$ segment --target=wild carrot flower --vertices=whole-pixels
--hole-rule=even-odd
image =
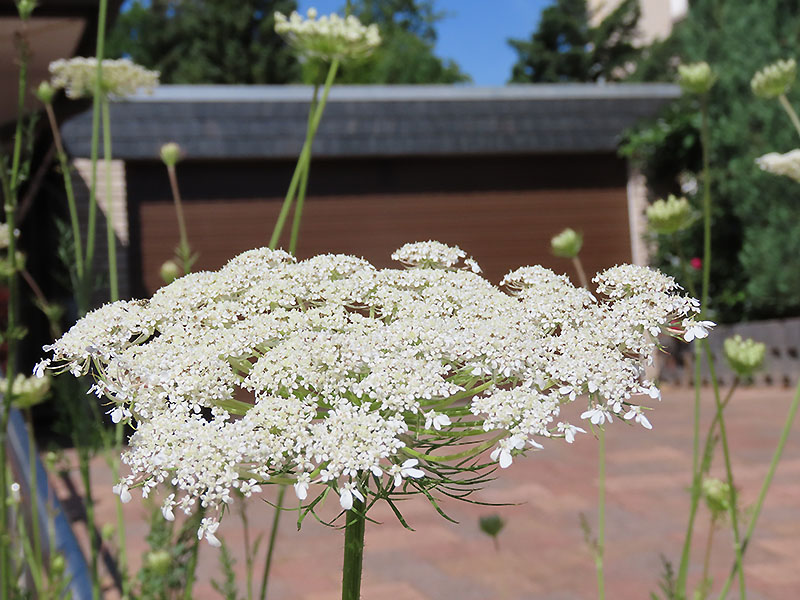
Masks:
[[[773,174],[786,176],[800,183],[800,149],[795,149],[784,154],[773,152],[762,156],[756,159],[756,164],[763,170]]]
[[[128,59],[103,59],[102,64],[102,85],[103,93],[117,97],[126,97],[132,95],[141,90],[151,93],[158,84],[159,76],[158,72],[148,70],[134,63]],[[68,98],[80,98],[94,95],[97,72],[97,59],[93,57],[77,57],[68,60],[60,59],[50,63],[49,68],[52,78],[52,87],[58,89],[64,88]]]
[[[595,278],[598,297],[541,267],[523,267],[505,276],[502,291],[474,272],[461,249],[428,241],[404,246],[393,255],[411,268],[378,270],[362,258],[327,254],[298,262],[283,250],[254,249],[235,258],[219,271],[188,274],[156,292],[150,301],[120,301],[88,314],[46,350],[53,354],[36,368],[95,375],[94,391],[107,399],[110,412],[131,416],[138,424],[123,460],[132,470],[114,489],[124,501],[137,486],[145,496],[166,481],[178,490],[164,501],[164,516],[202,506],[208,510],[198,534],[213,544],[219,516],[237,491],[248,497],[269,480],[293,485],[300,503],[305,501],[314,485],[319,494],[334,493],[345,510],[357,499],[413,492],[430,494],[481,468],[484,449],[505,469],[518,455],[550,438],[572,439],[584,429],[556,419],[563,404],[588,394],[591,409],[583,416],[597,424],[621,414],[649,427],[633,396],[659,397],[657,388],[643,377],[661,334],[701,337],[707,325],[692,321],[699,303],[681,295],[674,280],[649,268],[625,265],[606,270]],[[448,444],[459,444],[452,458],[445,454]]]
[[[309,58],[319,58],[327,60],[337,59],[343,61],[350,59],[367,57],[381,42],[378,26],[374,24],[365,27],[354,15],[343,18],[335,13],[317,18],[317,9],[309,8],[306,20],[297,12],[292,12],[288,18],[280,12],[275,13],[275,30],[303,55]]]

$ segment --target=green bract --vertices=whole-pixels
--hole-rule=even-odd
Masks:
[[[734,336],[726,339],[723,344],[725,357],[732,370],[738,375],[742,377],[749,377],[762,366],[765,357],[766,347],[764,343],[757,342],[751,338],[744,339],[738,334]]]
[[[679,198],[670,194],[666,200],[662,199],[658,200],[648,207],[646,213],[650,229],[656,233],[661,234],[673,234],[688,227],[694,221],[694,216],[690,205],[687,199],[683,197]]]
[[[699,62],[687,65],[680,65],[678,68],[679,77],[678,82],[684,92],[694,94],[705,94],[712,88],[716,80],[715,76],[707,62]]]
[[[786,60],[780,60],[763,68],[754,75],[751,81],[751,88],[754,94],[760,98],[769,99],[776,98],[787,93],[792,86],[796,77],[796,62],[793,58]]]

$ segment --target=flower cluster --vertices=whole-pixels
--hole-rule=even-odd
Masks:
[[[161,508],[166,519],[174,518],[174,508],[190,512],[199,504],[208,509],[199,534],[214,544],[219,515],[237,491],[248,497],[267,481],[291,484],[302,503],[315,483],[320,494],[336,493],[344,510],[370,496],[386,498],[392,493],[429,493],[453,484],[454,474],[470,456],[481,466],[484,450],[505,469],[515,456],[551,437],[572,440],[585,429],[557,419],[561,405],[587,394],[589,406],[583,417],[598,425],[616,415],[650,426],[633,395],[659,396],[656,386],[642,378],[661,334],[704,338],[709,324],[691,318],[699,309],[697,301],[683,296],[673,279],[645,267],[619,266],[597,275],[597,297],[542,267],[523,267],[505,276],[506,293],[468,268],[456,268],[464,252],[432,241],[403,246],[394,256],[412,268],[379,270],[363,259],[341,255],[322,255],[298,262],[282,250],[254,249],[235,258],[219,271],[188,274],[156,292],[150,301],[117,301],[88,314],[46,350],[54,354],[36,367],[39,374],[52,370],[95,375],[94,393],[107,398],[113,420],[132,418],[139,424],[123,460],[132,470],[114,489],[124,499],[130,499],[129,488],[140,487],[144,496],[164,481],[176,486]],[[458,444],[458,454],[446,455],[447,446]]]
[[[678,66],[678,82],[681,88],[685,93],[701,95],[710,91],[716,81],[716,76],[711,69],[708,63],[704,62],[688,64]]]
[[[780,60],[772,64],[765,67],[754,75],[751,81],[751,88],[754,94],[760,98],[769,99],[776,98],[787,93],[793,84],[796,77],[796,62],[793,58],[786,60]]]
[[[766,345],[750,338],[744,339],[738,334],[734,336],[726,339],[723,344],[723,348],[724,354],[730,367],[738,376],[746,378],[749,377],[763,365],[766,353]]]
[[[150,94],[159,83],[159,73],[148,70],[134,63],[128,59],[103,59],[102,64],[102,87],[103,93],[118,97],[126,97],[134,94],[141,89]],[[80,98],[94,95],[97,73],[97,59],[92,57],[77,57],[68,60],[60,59],[50,63],[49,68],[52,78],[52,86],[57,89],[63,88],[69,98]]]
[[[373,24],[365,26],[353,15],[343,18],[334,13],[330,15],[317,18],[317,9],[309,8],[306,20],[295,10],[288,18],[280,12],[275,13],[275,30],[303,55],[309,58],[318,58],[328,60],[338,59],[342,61],[350,59],[367,57],[380,44],[381,39],[377,25]]]
[[[656,233],[668,235],[684,229],[690,225],[694,219],[693,212],[687,198],[678,198],[671,193],[666,200],[662,199],[657,200],[647,208],[646,214],[650,229]]]
[[[774,152],[764,155],[756,159],[756,164],[763,170],[770,173],[778,175],[786,176],[800,183],[800,149],[795,149],[791,151],[783,154]]]

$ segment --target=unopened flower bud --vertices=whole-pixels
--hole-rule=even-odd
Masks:
[[[148,568],[159,574],[165,574],[169,571],[172,562],[172,558],[167,550],[159,550],[150,552],[146,556],[145,561]]]
[[[167,167],[174,167],[177,162],[181,159],[182,152],[180,147],[177,143],[172,142],[162,145],[160,151],[160,157]]]
[[[162,265],[160,271],[160,275],[163,281],[167,284],[171,283],[180,276],[180,267],[172,260],[166,260]]]
[[[111,540],[114,536],[116,532],[116,526],[111,523],[105,523],[101,529],[101,536],[102,540],[107,541]]]
[[[660,199],[649,206],[646,212],[649,226],[652,231],[659,234],[672,234],[684,229],[692,223],[693,219],[692,211],[689,203],[687,199],[682,197],[678,198],[670,194],[666,200]]]
[[[678,82],[680,86],[685,93],[696,94],[705,94],[712,88],[716,80],[715,76],[707,62],[700,62],[686,65],[680,65],[678,68],[679,77]]]
[[[780,60],[763,68],[754,75],[751,81],[751,88],[754,94],[760,98],[769,99],[776,98],[787,93],[792,86],[796,76],[796,62],[793,58],[786,60]]]
[[[497,537],[505,525],[505,521],[498,515],[495,514],[482,517],[479,520],[479,525],[482,532],[494,538]]]
[[[566,258],[573,258],[577,256],[581,249],[583,241],[582,235],[569,227],[551,239],[551,250],[555,256]]]
[[[42,103],[47,104],[51,104],[53,100],[55,94],[55,90],[52,86],[48,81],[42,81],[39,85],[35,93],[37,97]]]
[[[50,569],[51,573],[55,575],[59,574],[63,574],[66,567],[66,562],[62,554],[56,554],[51,558]]]
[[[32,13],[36,6],[35,0],[17,0],[17,9],[21,20],[26,21],[31,17]]]
[[[718,518],[726,513],[730,510],[730,488],[729,484],[718,479],[714,478],[707,478],[703,480],[701,492],[704,499],[714,519]]]
[[[761,367],[764,361],[766,352],[766,347],[764,343],[757,342],[751,338],[744,339],[738,334],[725,340],[723,346],[725,357],[730,367],[735,373],[741,377],[750,377],[757,370]]]

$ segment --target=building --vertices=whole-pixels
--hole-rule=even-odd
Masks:
[[[379,266],[389,265],[391,252],[405,242],[433,239],[460,246],[481,264],[489,278],[496,281],[517,265],[541,263],[560,272],[570,271],[570,262],[550,256],[549,239],[567,226],[585,233],[584,261],[589,272],[627,261],[644,259],[637,236],[631,234],[644,196],[630,180],[628,166],[615,153],[622,131],[679,94],[675,86],[567,84],[481,88],[450,86],[341,86],[333,88],[316,141],[298,254],[303,257],[327,251],[362,255]],[[154,94],[114,103],[111,111],[115,179],[114,206],[117,241],[130,296],[145,296],[160,286],[159,266],[172,256],[177,240],[177,227],[166,171],[157,156],[161,144],[177,141],[186,154],[178,169],[191,244],[200,254],[195,269],[217,269],[240,251],[267,244],[304,138],[311,89],[303,86],[161,86]],[[66,122],[61,131],[79,174],[87,175],[92,116],[86,112]]]

